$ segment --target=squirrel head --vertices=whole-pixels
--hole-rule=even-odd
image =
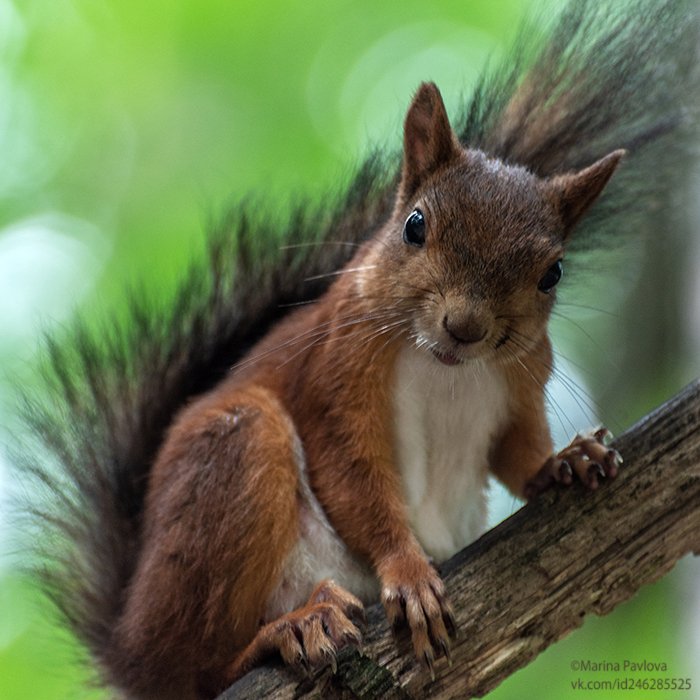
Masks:
[[[369,249],[368,272],[358,279],[366,294],[400,303],[407,317],[407,336],[448,365],[475,358],[510,361],[535,347],[543,338],[561,274],[566,242],[574,226],[602,191],[625,152],[618,149],[581,171],[541,179],[521,166],[509,165],[482,152],[462,147],[448,120],[441,94],[433,83],[423,83],[419,89],[405,118],[402,175],[393,216]]]

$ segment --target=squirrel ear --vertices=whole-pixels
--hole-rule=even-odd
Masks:
[[[550,185],[553,189],[558,200],[559,212],[567,232],[571,229],[600,194],[618,165],[621,159],[627,153],[623,148],[612,152],[588,167],[578,172],[554,177],[550,180]]]
[[[422,83],[417,92],[408,111],[404,124],[404,155],[402,179],[402,193],[407,197],[416,190],[422,180],[439,166],[447,161],[458,152],[459,146],[457,138],[452,130],[440,92],[434,83]]]

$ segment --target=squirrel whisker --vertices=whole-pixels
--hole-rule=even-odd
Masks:
[[[313,281],[332,277],[375,269],[378,265],[367,265],[350,268],[347,268],[331,272],[311,276],[305,278],[305,281]]]

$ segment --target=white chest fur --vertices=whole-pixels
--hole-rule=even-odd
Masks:
[[[444,366],[424,350],[407,346],[400,354],[396,366],[394,396],[395,446],[412,528],[427,553],[439,561],[450,556],[481,534],[485,525],[488,452],[495,433],[505,420],[507,408],[507,392],[505,380],[499,372],[480,362],[467,363],[457,366]]]

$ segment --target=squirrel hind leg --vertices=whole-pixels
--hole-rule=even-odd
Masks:
[[[364,623],[364,609],[361,601],[330,579],[325,579],[315,588],[306,605],[287,614],[261,627],[254,639],[226,670],[227,683],[233,683],[267,658],[279,654],[285,664],[305,673],[328,666],[336,670],[336,652],[348,644],[359,646],[361,642],[360,624]]]
[[[299,539],[298,469],[294,427],[276,397],[254,385],[195,403],[177,420],[155,463],[147,497],[143,543],[135,573],[126,592],[126,603],[115,629],[106,665],[113,682],[140,697],[186,697],[179,690],[169,694],[167,688],[197,687],[196,697],[212,697],[223,689],[225,668],[255,638],[271,592],[282,576],[282,566]]]

